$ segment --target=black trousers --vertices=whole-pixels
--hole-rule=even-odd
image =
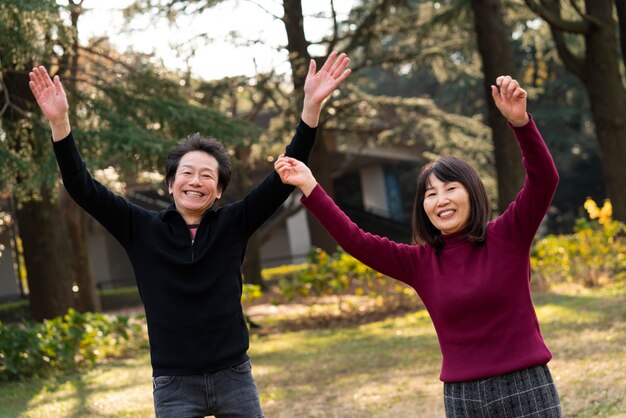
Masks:
[[[446,417],[493,417],[502,418],[535,417],[562,417],[559,396],[547,365],[541,365],[490,378],[465,382],[444,383],[444,400]]]

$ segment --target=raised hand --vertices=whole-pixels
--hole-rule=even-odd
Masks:
[[[519,127],[525,125],[529,120],[526,108],[528,93],[522,89],[517,81],[509,76],[500,76],[496,78],[496,83],[499,89],[493,85],[491,87],[492,96],[496,105],[504,117],[514,126]]]
[[[45,67],[42,66],[33,68],[29,75],[29,86],[39,106],[49,122],[52,129],[53,137],[56,140],[61,139],[68,135],[70,130],[68,111],[69,107],[66,95],[60,80],[58,76],[54,76],[54,82],[50,77]]]
[[[317,182],[310,170],[305,164],[298,160],[293,158],[280,155],[274,164],[275,170],[279,175],[283,183],[292,185],[298,187],[302,191],[305,196],[308,196],[317,184]]]
[[[351,60],[343,53],[338,56],[337,51],[332,51],[320,70],[316,73],[316,65],[315,60],[311,59],[307,76],[305,81],[304,88],[305,97],[315,102],[320,103],[330,95],[350,74],[351,70],[346,68]]]
[[[317,71],[315,61],[311,59],[307,76],[305,80],[304,91],[304,104],[302,114],[302,120],[309,126],[314,127],[318,124],[323,102],[350,74],[351,70],[347,68],[350,60],[344,53],[338,55],[336,51],[332,51],[329,56],[319,71]]]

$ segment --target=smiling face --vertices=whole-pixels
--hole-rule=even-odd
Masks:
[[[423,207],[425,212],[433,226],[439,230],[443,234],[449,234],[460,231],[467,227],[469,223],[471,212],[470,200],[468,191],[462,183],[456,181],[448,182],[442,181],[433,174],[428,177],[426,192],[424,196]]]
[[[203,151],[190,151],[183,155],[180,161],[174,177],[168,185],[169,192],[172,196],[177,210],[189,225],[199,223],[204,214],[222,194],[222,187],[218,185],[218,173],[219,165],[215,157]]]

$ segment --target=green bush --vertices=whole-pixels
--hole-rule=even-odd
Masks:
[[[550,235],[538,241],[534,246],[531,253],[531,265],[535,284],[542,288],[548,288],[552,285],[559,283],[579,283],[589,287],[620,280],[626,279],[626,228],[620,222],[604,218],[601,223],[585,219],[579,219],[576,224],[574,233],[567,235]]]
[[[0,321],[7,322],[16,322],[21,320],[25,320],[30,318],[30,309],[28,300],[20,300],[13,302],[8,302],[0,304]]]
[[[41,375],[57,370],[69,370],[84,367],[91,367],[103,358],[119,356],[132,349],[147,347],[147,336],[142,321],[121,316],[117,317],[95,313],[86,313],[82,314],[70,309],[66,315],[41,322],[24,322],[17,324],[7,325],[0,322],[0,381],[11,380],[23,377]]]
[[[254,300],[259,299],[263,296],[263,293],[260,285],[248,284],[243,284],[242,293],[242,303],[246,304]]]
[[[281,294],[289,300],[293,299],[296,295],[307,296],[338,295],[350,290],[359,295],[367,294],[372,295],[376,293],[380,286],[388,283],[386,277],[361,263],[353,257],[340,250],[331,255],[319,248],[312,251],[309,255],[306,267],[297,271],[291,276],[279,278],[279,289]]]

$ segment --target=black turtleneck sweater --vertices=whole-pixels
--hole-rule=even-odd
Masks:
[[[215,371],[240,364],[248,359],[249,338],[241,307],[242,283],[241,266],[249,237],[279,208],[293,190],[292,186],[284,185],[274,170],[241,200],[217,209],[209,209],[202,219],[193,242],[186,224],[173,205],[161,212],[146,210],[116,195],[90,176],[70,134],[65,139],[54,143],[54,149],[65,187],[74,200],[109,231],[123,246],[131,260],[147,319],[153,375],[189,375]],[[316,130],[300,121],[293,139],[284,154],[306,162],[314,145]]]

